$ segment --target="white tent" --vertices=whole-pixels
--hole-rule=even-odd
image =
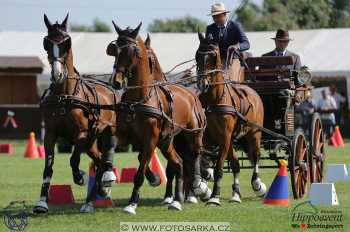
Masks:
[[[348,43],[350,36],[350,29],[322,29],[318,30],[291,31],[290,36],[294,39],[290,44],[289,49],[297,53],[301,56],[302,63],[310,68],[312,72],[318,76],[343,76],[347,78],[347,84],[348,94],[350,94],[350,63],[348,56],[350,53],[350,44]],[[111,73],[112,70],[113,58],[106,55],[105,50],[108,43],[117,38],[116,33],[70,33],[73,45],[74,63],[80,73],[87,74],[95,73],[98,74]],[[186,34],[178,33],[156,33],[151,35],[151,45],[155,51],[162,67],[163,71],[167,71],[177,64],[186,60],[193,59],[194,55],[199,43],[197,34],[193,33]],[[14,32],[4,31],[0,33],[0,56],[37,56],[42,60],[45,65],[43,76],[38,78],[38,85],[48,84],[50,70],[42,44],[45,33],[39,32]],[[247,34],[251,44],[251,51],[255,57],[274,49],[274,42],[270,38],[274,37],[275,32],[248,32]],[[142,35],[144,39],[146,35]]]

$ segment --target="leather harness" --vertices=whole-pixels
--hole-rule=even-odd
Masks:
[[[59,95],[53,94],[55,86],[55,84],[51,84],[49,88],[45,90],[40,100],[40,109],[49,109],[51,110],[56,109],[52,114],[52,116],[62,116],[66,115],[69,111],[75,108],[79,108],[83,110],[86,115],[92,115],[93,119],[91,121],[95,124],[100,121],[100,114],[101,109],[110,110],[115,110],[115,106],[117,105],[117,93],[110,87],[104,82],[96,79],[90,78],[86,78],[74,77],[77,81],[72,95]],[[109,90],[113,92],[114,99],[114,103],[108,105],[100,104],[98,94],[95,87],[97,85],[101,85],[105,87]],[[84,95],[84,98],[78,97],[79,91],[83,91]],[[92,102],[89,97],[89,96],[93,97]],[[86,88],[87,89],[89,93],[86,92]]]
[[[231,87],[233,91],[237,94],[240,101],[239,110],[237,110],[237,104],[234,98],[231,94],[229,90],[228,91],[230,94],[232,105],[226,104],[220,104],[210,105],[206,107],[205,111],[206,115],[211,114],[216,114],[223,115],[227,114],[238,117],[238,124],[234,132],[234,137],[239,137],[240,134],[244,133],[242,129],[243,127],[248,121],[246,117],[247,114],[252,105],[243,91],[237,88],[231,84],[224,84],[227,88]],[[225,97],[225,92],[222,97],[221,98]],[[248,101],[248,105],[247,107],[247,103]]]

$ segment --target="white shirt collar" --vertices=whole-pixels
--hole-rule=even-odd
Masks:
[[[227,19],[224,25],[224,28],[226,28],[228,23],[228,21]],[[221,27],[217,24],[216,24],[219,29]]]
[[[282,52],[283,54],[284,57],[287,51],[286,49]],[[276,49],[275,48],[275,53],[278,54],[280,52]]]

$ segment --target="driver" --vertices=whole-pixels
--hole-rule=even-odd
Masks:
[[[241,52],[248,50],[250,47],[249,41],[240,24],[228,19],[228,15],[229,11],[225,9],[224,3],[215,3],[211,8],[211,13],[208,15],[212,16],[214,23],[207,26],[206,31],[206,37],[212,37],[215,42],[218,43],[220,50],[220,55],[223,64],[227,57],[228,50],[235,50]]]

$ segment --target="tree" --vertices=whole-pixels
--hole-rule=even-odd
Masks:
[[[244,0],[242,6],[235,11],[235,18],[242,23],[246,30],[254,30],[258,31],[267,30],[276,30],[277,28],[294,29],[309,29],[335,27],[350,27],[350,0],[265,0],[262,6],[255,5],[251,0]]]
[[[332,27],[350,27],[350,1],[348,0],[334,0],[331,2],[334,9],[331,16],[331,21],[330,23]]]
[[[79,24],[71,24],[70,29],[74,32],[110,32],[111,30],[109,26],[104,22],[97,18],[96,17],[93,21],[93,23],[91,26]]]
[[[194,17],[188,16],[186,16],[182,18],[172,19],[164,19],[166,20],[157,19],[153,20],[153,22],[148,26],[148,30],[151,32],[182,32],[184,33],[197,32],[197,30],[204,31],[206,27],[206,23]]]

